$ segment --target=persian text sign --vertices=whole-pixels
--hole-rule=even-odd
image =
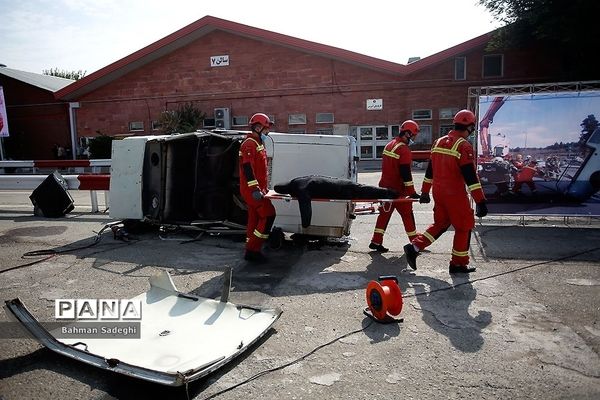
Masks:
[[[383,108],[383,100],[381,99],[367,99],[366,104],[366,109],[369,110],[382,110]]]
[[[216,56],[211,56],[210,59],[211,67],[217,67],[228,66],[229,64],[229,55],[220,55]]]

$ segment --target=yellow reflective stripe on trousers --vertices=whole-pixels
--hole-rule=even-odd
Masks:
[[[251,186],[256,186],[258,185],[258,181],[256,180],[251,180],[253,181],[250,181],[246,184],[250,187]]]
[[[435,242],[436,239],[431,235],[427,232],[424,232],[423,234],[430,242],[431,243]]]
[[[433,179],[429,178],[427,178],[425,177],[423,181],[423,183],[432,183]]]
[[[406,231],[407,236],[411,237],[416,235],[417,233],[417,231],[415,230],[413,231],[409,231],[411,232]]]
[[[404,182],[404,186],[406,187],[410,187],[414,186],[413,181],[407,181],[409,182]]]
[[[454,249],[452,249],[452,255],[459,257],[467,257],[468,255],[468,251],[458,251]]]
[[[254,235],[262,239],[268,239],[269,235],[267,234],[263,234],[257,230],[254,230]]]
[[[374,233],[385,234],[385,230],[384,229],[376,228],[374,229]]]

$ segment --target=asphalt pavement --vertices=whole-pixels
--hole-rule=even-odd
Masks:
[[[285,399],[498,399],[599,399],[600,395],[600,220],[591,218],[489,216],[479,221],[472,236],[469,254],[478,271],[468,276],[450,276],[448,270],[453,231],[448,231],[417,259],[418,270],[408,270],[402,248],[407,241],[398,215],[393,216],[383,242],[391,251],[381,254],[367,249],[377,214],[360,214],[353,222],[350,236],[341,240],[302,243],[286,241],[280,250],[266,249],[270,262],[258,266],[242,261],[243,239],[236,235],[199,235],[185,230],[160,232],[156,229],[130,232],[131,241],[122,241],[106,229],[94,244],[97,234],[111,219],[108,212],[92,213],[88,192],[73,192],[76,209],[63,218],[51,219],[34,216],[27,192],[0,192],[0,270],[9,270],[0,274],[0,299],[7,300],[19,297],[39,320],[51,320],[55,298],[130,298],[148,290],[148,278],[160,269],[168,270],[179,290],[207,297],[219,296],[222,272],[233,267],[233,284],[230,302],[278,307],[284,312],[271,331],[246,353],[210,375],[186,387],[170,388],[100,370],[60,356],[27,338],[0,339],[0,399],[148,399],[152,398]],[[371,321],[363,312],[366,306],[365,291],[369,282],[383,275],[396,275],[403,295],[402,322],[383,324]],[[414,204],[417,229],[424,230],[432,220],[432,204]],[[361,183],[376,185],[380,174],[365,167],[358,177]],[[23,257],[28,251],[55,250],[38,257]],[[419,188],[424,172],[417,169],[414,180]],[[0,321],[7,320],[7,311],[0,311]],[[100,211],[107,210],[100,195]]]

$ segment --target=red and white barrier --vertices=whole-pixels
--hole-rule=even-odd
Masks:
[[[92,212],[98,212],[98,204],[96,191],[105,191],[105,198],[107,206],[108,204],[108,193],[110,186],[110,174],[82,174],[80,175],[62,175],[67,184],[68,190],[90,190],[90,194],[92,207]],[[33,190],[39,186],[47,177],[47,175],[0,175],[0,190]]]

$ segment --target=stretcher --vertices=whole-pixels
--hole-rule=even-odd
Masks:
[[[393,199],[339,199],[317,198],[311,198],[311,201],[318,202],[325,202],[342,203],[346,202],[355,203],[401,203],[416,202],[419,200],[408,197],[400,197]],[[278,193],[273,190],[269,190],[265,197],[272,200],[281,200],[288,201],[297,200],[296,198],[289,195],[283,194]]]

